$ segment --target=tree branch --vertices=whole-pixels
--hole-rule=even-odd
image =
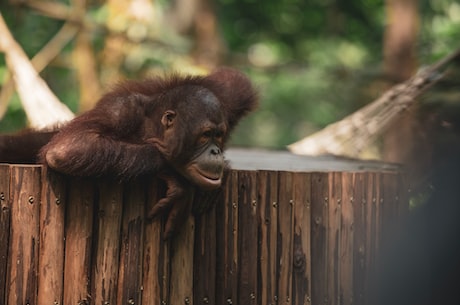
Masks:
[[[56,57],[67,44],[69,42],[74,38],[78,31],[78,27],[69,22],[66,22],[57,34],[31,59],[32,67],[39,73]],[[6,72],[6,79],[3,84],[2,89],[0,92],[0,119],[4,117],[10,100],[14,92],[14,83],[10,73]]]
[[[427,68],[421,70],[414,76],[408,80],[400,84],[394,86],[384,93],[376,100],[350,115],[339,121],[329,125],[318,132],[288,146],[288,149],[294,153],[304,155],[314,155],[329,154],[346,156],[351,157],[358,157],[359,153],[380,135],[398,118],[410,107],[415,104],[416,98],[441,79],[444,75],[441,70],[445,69],[449,64],[455,60],[460,59],[460,48]]]
[[[40,129],[66,122],[74,117],[73,113],[54,95],[45,82],[38,74],[22,49],[12,36],[0,12],[0,51],[5,52],[6,62],[11,73],[18,93],[31,126],[31,127]]]

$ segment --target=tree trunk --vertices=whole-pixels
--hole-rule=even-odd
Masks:
[[[75,117],[65,104],[61,103],[51,90],[43,79],[39,75],[23,50],[13,37],[0,12],[0,52],[4,52],[7,65],[13,79],[22,104],[25,111],[31,127],[39,129],[52,127],[66,122]]]
[[[78,33],[75,43],[75,47],[73,51],[74,66],[76,70],[80,86],[79,112],[87,111],[93,107],[97,101],[101,93],[100,83],[97,71],[97,66],[90,38],[90,34],[83,28]],[[86,0],[73,0],[72,3],[76,14],[80,15],[83,21],[86,11]]]
[[[194,39],[194,48],[193,55],[196,63],[210,69],[215,68],[220,62],[225,48],[219,32],[217,17],[213,6],[213,2],[209,0],[176,0],[174,5],[169,15],[170,22],[179,34],[190,33]]]
[[[413,75],[416,69],[416,53],[415,48],[418,29],[418,15],[417,0],[386,0],[387,20],[387,26],[384,38],[384,70],[385,74],[390,81],[389,87],[395,83],[401,82]],[[414,164],[414,156],[422,157],[419,151],[417,152],[420,141],[420,126],[416,116],[417,108],[409,108],[406,114],[402,115],[400,119],[388,130],[384,137],[384,149],[383,153],[385,161],[401,163],[406,165],[411,169]]]

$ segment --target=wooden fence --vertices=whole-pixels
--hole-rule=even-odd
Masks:
[[[75,305],[92,304],[103,305],[118,304],[127,305],[146,304],[163,305],[214,304],[218,305],[323,304],[365,304],[368,296],[369,277],[376,265],[380,240],[388,224],[403,213],[405,208],[401,174],[394,172],[336,172],[232,171],[213,208],[200,216],[189,218],[177,236],[170,241],[163,241],[161,232],[162,220],[149,222],[144,219],[145,210],[164,194],[164,187],[155,182],[135,181],[123,186],[115,182],[68,179],[62,176],[43,173],[40,166],[0,165],[0,303],[7,305]]]

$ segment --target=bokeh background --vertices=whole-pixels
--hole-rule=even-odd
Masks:
[[[126,78],[140,78],[172,71],[203,74],[222,64],[240,68],[249,75],[261,92],[261,105],[259,111],[243,121],[232,138],[232,145],[281,149],[291,143],[317,131],[366,105],[395,83],[403,81],[424,65],[429,64],[460,46],[460,2],[447,0],[263,0],[105,0],[6,0],[0,2],[0,11],[13,35],[30,58],[38,57],[35,62],[41,75],[61,100],[77,113],[91,108],[101,94],[109,89],[110,85]],[[455,77],[430,91],[429,97],[421,101],[416,114],[404,119],[405,122],[421,121],[423,126],[440,109],[450,114],[458,110],[460,96]],[[0,101],[0,132],[10,132],[20,129],[28,124],[17,94]],[[397,144],[388,144],[387,149],[398,150],[398,144],[430,133],[417,125],[403,138],[398,138]],[[384,158],[383,139],[376,142],[367,152],[366,157],[376,159]],[[0,53],[0,87],[8,81],[8,75],[4,58]],[[437,120],[447,126],[452,123],[443,118]],[[398,125],[398,137],[404,128]],[[397,156],[389,161],[400,161]]]

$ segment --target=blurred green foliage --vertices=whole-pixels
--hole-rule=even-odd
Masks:
[[[280,148],[313,132],[357,109],[373,99],[381,92],[379,86],[373,83],[381,77],[382,43],[385,26],[384,0],[311,0],[307,1],[297,0],[216,0],[214,4],[222,37],[228,51],[223,63],[245,70],[261,91],[261,104],[258,112],[243,121],[232,138],[233,144]],[[132,47],[122,66],[124,76],[139,77],[162,70],[174,70],[181,66],[186,66],[189,61],[187,57],[193,50],[192,36],[188,33],[183,34],[173,33],[167,28],[156,28],[154,41],[140,37],[138,45]],[[460,3],[448,0],[420,0],[420,33],[418,50],[420,63],[428,63],[458,47],[460,39]],[[1,2],[0,10],[15,37],[31,58],[55,35],[64,22],[39,15],[32,9]],[[79,92],[74,71],[67,66],[66,62],[71,61],[72,42],[55,61],[41,73],[57,96],[75,111],[78,107]],[[14,97],[5,116],[0,123],[0,132],[12,131],[24,127],[26,121],[18,99]],[[107,18],[107,8],[99,2],[88,8],[88,15],[94,20],[101,23]],[[101,50],[104,43],[104,31],[96,31],[91,35],[95,50]],[[165,11],[170,5],[170,1],[159,1],[154,3],[159,11]],[[0,54],[0,83],[4,81],[5,62]]]

